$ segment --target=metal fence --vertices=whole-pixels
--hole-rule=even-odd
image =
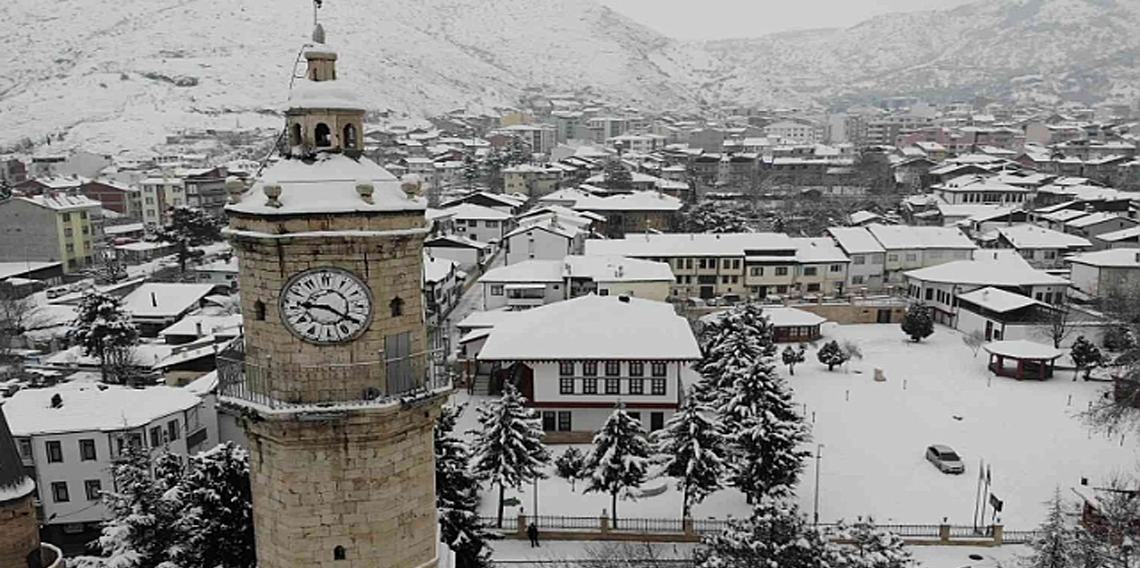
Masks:
[[[619,516],[616,520],[612,521],[611,529],[616,532],[629,532],[641,534],[684,533],[684,527],[681,519],[667,518],[632,518],[626,519]]]
[[[1036,530],[1018,531],[1007,531],[1003,531],[1003,543],[1008,544],[1026,544],[1043,537],[1043,531]]]

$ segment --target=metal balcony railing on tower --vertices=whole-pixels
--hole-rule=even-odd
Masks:
[[[389,358],[379,351],[375,360],[360,362],[314,366],[280,363],[254,352],[248,352],[243,337],[239,335],[217,354],[220,399],[224,401],[261,410],[297,412],[374,407],[410,401],[450,390],[452,376],[446,365],[446,352],[441,348]]]

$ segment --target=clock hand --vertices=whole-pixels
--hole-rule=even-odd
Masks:
[[[306,308],[316,308],[325,310],[343,319],[345,319],[357,324],[361,324],[361,320],[358,319],[340,311],[330,306],[323,304],[308,302],[301,302],[300,305]]]

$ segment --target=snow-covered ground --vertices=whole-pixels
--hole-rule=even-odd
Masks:
[[[989,377],[984,352],[975,357],[956,331],[941,327],[921,344],[908,344],[897,325],[827,326],[823,332],[830,338],[855,341],[865,356],[831,372],[815,360],[814,347],[789,380],[813,427],[813,454],[817,443],[823,445],[820,466],[820,522],[871,515],[880,523],[936,524],[946,517],[951,524],[971,525],[980,458],[992,467],[992,492],[1006,503],[1002,520],[1008,529],[1035,529],[1045,513],[1044,503],[1058,486],[1070,498],[1070,488],[1086,476],[1095,486],[1115,475],[1136,472],[1139,440],[1093,434],[1076,415],[1105,390],[1105,384],[1073,382],[1068,371],[1046,382]],[[568,484],[553,475],[538,485],[540,515],[594,516],[609,508],[609,495],[572,493]],[[677,517],[680,513],[679,493],[671,488],[660,496],[619,504],[619,517]],[[749,509],[739,492],[725,490],[713,495],[693,510],[696,518],[746,517]],[[943,475],[923,459],[926,446],[937,443],[948,444],[961,454],[967,466],[964,476]],[[798,493],[801,510],[810,515],[814,497],[815,459],[807,461]],[[496,492],[487,490],[482,506],[483,514],[494,515],[497,506]],[[517,497],[529,513],[533,508],[532,487],[509,495]],[[474,409],[467,410],[458,430],[476,428]],[[874,368],[883,368],[887,382],[873,382]],[[508,507],[507,516],[519,513],[517,507]],[[551,453],[558,455],[565,447],[554,446]],[[653,479],[646,486],[655,486],[665,481]],[[469,400],[465,394],[456,394],[457,400]]]

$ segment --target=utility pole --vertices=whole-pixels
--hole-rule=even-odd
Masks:
[[[815,458],[815,485],[814,494],[813,517],[813,523],[814,527],[818,527],[819,521],[819,500],[820,496],[819,492],[820,482],[820,468],[823,444],[817,444],[817,450]]]

